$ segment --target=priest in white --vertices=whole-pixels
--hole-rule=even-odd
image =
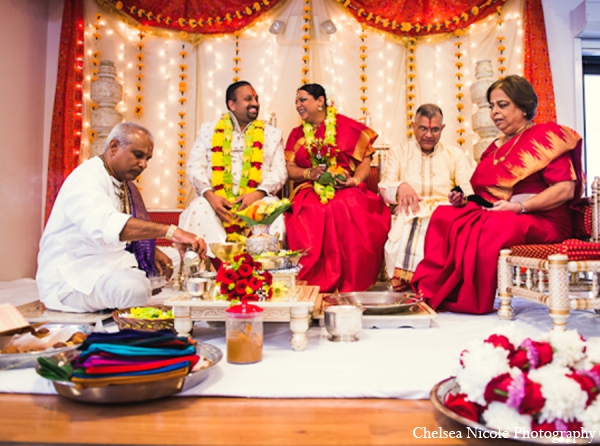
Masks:
[[[151,271],[169,276],[173,269],[172,259],[155,247],[153,239],[160,237],[171,239],[182,253],[190,247],[203,256],[206,249],[204,241],[195,235],[175,226],[147,221],[147,211],[133,181],[145,170],[153,152],[153,138],[148,130],[136,123],[124,122],[114,127],[108,137],[103,154],[86,161],[71,172],[60,189],[40,242],[36,280],[41,300],[48,309],[72,312],[91,312],[106,309],[145,305],[152,291],[148,276]]]
[[[196,193],[196,197],[182,214],[179,221],[181,227],[202,237],[208,244],[226,241],[228,234],[241,232],[234,212],[243,210],[257,200],[277,200],[274,196],[283,186],[287,178],[285,163],[282,131],[257,119],[260,107],[257,93],[247,81],[240,81],[229,85],[226,94],[226,102],[228,110],[220,119],[204,123],[201,127],[191,150],[187,165],[187,176]],[[285,240],[285,227],[282,215],[271,225],[270,232],[279,234],[281,241]],[[208,255],[213,256],[209,247]]]
[[[473,193],[469,180],[474,169],[462,149],[439,143],[444,126],[442,110],[435,104],[423,104],[418,108],[412,126],[415,138],[410,140],[407,144],[392,147],[388,155],[379,188],[380,194],[388,204],[395,206],[392,226],[385,247],[385,263],[388,276],[395,290],[401,291],[409,288],[409,283],[418,264],[423,258],[425,236],[431,215],[438,205],[448,203],[448,195],[454,187],[460,186],[466,196]]]

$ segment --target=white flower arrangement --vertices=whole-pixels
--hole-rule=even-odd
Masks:
[[[504,328],[484,340],[472,343],[460,356],[460,367],[456,374],[457,392],[446,394],[444,404],[452,411],[475,422],[483,423],[489,428],[513,432],[518,429],[522,432],[569,432],[600,431],[600,338],[592,338],[587,342],[575,331],[551,332],[532,339],[509,329]]]

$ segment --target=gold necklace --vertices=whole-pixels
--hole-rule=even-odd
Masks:
[[[495,151],[493,153],[493,165],[496,165],[504,161],[509,154],[516,145],[519,140],[521,136],[526,130],[532,126],[532,125],[528,124],[523,130],[518,133],[516,138],[515,138],[513,143],[510,148],[506,151],[504,155],[497,159],[496,156],[499,150],[502,146],[497,147]]]

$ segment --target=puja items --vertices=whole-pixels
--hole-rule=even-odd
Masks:
[[[246,224],[252,228],[252,235],[246,239],[246,249],[250,255],[258,255],[267,252],[279,252],[279,246],[278,237],[269,233],[269,227],[276,219],[280,215],[291,207],[291,203],[289,199],[285,198],[280,201],[274,201],[268,202],[263,200],[259,200],[253,203],[243,211],[236,213]]]
[[[263,301],[270,300],[272,296],[272,275],[268,271],[264,271],[260,262],[255,262],[249,254],[238,254],[232,258],[231,262],[224,262],[220,267],[216,277],[217,284],[219,287],[220,294],[217,299],[227,300],[252,301]]]
[[[360,331],[362,327],[362,309],[353,305],[338,305],[329,307],[324,311],[325,323],[325,327],[330,335],[329,340],[336,342],[351,342],[358,341],[357,335]]]
[[[80,354],[70,362],[62,365],[48,358],[39,358],[38,374],[48,379],[62,381],[70,381],[82,387],[100,387],[115,385],[146,383],[184,376],[200,362],[201,358],[196,352],[195,341],[184,337],[178,337],[168,330],[152,332],[143,332],[131,330],[124,330],[117,333],[92,333],[79,348]]]
[[[263,309],[259,306],[250,304],[246,302],[242,302],[242,304],[232,306],[226,310],[226,331],[227,353],[227,361],[231,363],[241,364],[254,363],[262,360],[263,333]]]
[[[146,307],[135,307],[124,309],[117,309],[112,312],[113,319],[121,331],[122,330],[129,329],[143,331],[155,331],[168,329],[172,330],[174,325],[173,311],[169,308],[164,306],[148,306]]]
[[[485,429],[503,431],[512,438],[540,439],[559,436],[567,438],[580,438],[581,434],[600,430],[600,338],[591,338],[587,342],[575,331],[552,331],[533,338],[527,337],[508,328],[479,342],[475,342],[460,354],[460,367],[456,376],[440,383],[432,391],[432,401],[438,404],[447,415],[467,425],[481,426]]]

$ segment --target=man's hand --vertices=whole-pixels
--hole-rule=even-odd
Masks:
[[[463,193],[455,190],[449,193],[448,198],[451,205],[455,207],[461,207],[465,206],[465,197]]]
[[[411,213],[415,214],[419,211],[420,207],[419,202],[423,200],[417,194],[413,188],[408,183],[404,182],[398,186],[397,197],[399,211],[404,211],[407,216]]]
[[[173,273],[173,265],[171,260],[163,251],[156,247],[155,250],[154,263],[159,275],[163,275],[166,276],[167,281],[170,279]]]
[[[185,252],[188,247],[192,247],[193,250],[198,253],[201,258],[205,260],[206,248],[206,243],[202,238],[180,228],[178,228],[173,235],[172,241],[176,246],[180,253],[183,259]]]
[[[234,201],[234,205],[235,204],[239,203],[238,211],[242,211],[247,208],[253,203],[261,199],[266,195],[263,191],[255,190],[255,191],[240,196]]]
[[[209,190],[210,191],[205,192],[204,197],[209,203],[220,219],[224,222],[229,223],[234,216],[230,211],[233,205],[225,198],[218,195],[213,191]]]

